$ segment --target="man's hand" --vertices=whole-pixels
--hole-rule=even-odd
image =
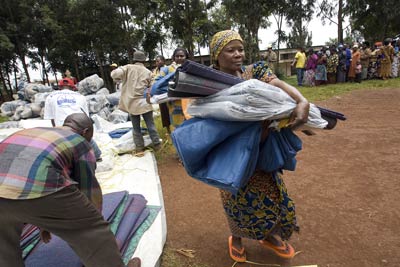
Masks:
[[[51,239],[51,235],[50,232],[49,232],[45,230],[40,230],[40,237],[43,242],[47,244],[48,243],[49,243]]]

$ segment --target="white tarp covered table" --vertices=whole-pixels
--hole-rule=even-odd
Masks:
[[[160,206],[161,209],[152,225],[143,235],[140,240],[133,256],[141,258],[142,262],[142,267],[153,267],[159,265],[159,259],[162,253],[166,238],[167,229],[166,226],[166,219],[161,185],[156,162],[154,155],[150,151],[146,151],[145,156],[140,158],[127,154],[119,156],[114,151],[114,142],[107,134],[108,129],[103,127],[102,132],[95,131],[94,138],[102,151],[102,155],[103,161],[99,163],[96,172],[96,176],[102,188],[103,194],[125,190],[131,193],[142,194],[147,200],[149,205]],[[50,120],[27,119],[29,120],[21,120],[19,124],[20,128],[0,129],[0,141],[15,132],[24,128],[43,127],[51,127]],[[113,125],[109,131],[119,128],[123,128],[132,124]]]

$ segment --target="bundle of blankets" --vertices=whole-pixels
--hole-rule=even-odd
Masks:
[[[102,212],[104,219],[110,223],[111,231],[115,234],[116,240],[125,264],[132,258],[138,243],[141,237],[154,221],[161,207],[146,205],[147,201],[142,195],[136,194],[130,194],[124,191],[107,194],[103,196],[103,207]],[[74,267],[83,267],[79,258],[66,242],[57,236],[53,235],[51,241],[47,244],[40,242],[40,231],[37,227],[27,224],[24,228],[20,243],[26,267],[43,266]]]
[[[284,170],[295,170],[296,164],[296,153],[302,149],[302,143],[299,137],[289,128],[284,128],[292,112],[296,106],[296,102],[283,90],[255,79],[245,81],[240,78],[219,71],[192,61],[188,60],[174,72],[168,75],[163,79],[154,84],[150,92],[154,95],[165,95],[157,99],[167,100],[165,96],[173,98],[193,98],[187,110],[193,118],[186,121],[173,132],[171,136],[178,153],[189,176],[208,184],[231,192],[235,195],[241,187],[246,184],[256,168],[267,172],[280,172]],[[310,111],[305,131],[312,129],[332,129],[336,126],[337,120],[346,120],[344,114],[310,104]],[[265,120],[272,121],[267,139],[260,144],[262,125],[260,122]],[[261,63],[255,63],[255,70],[259,69],[256,65]]]
[[[104,81],[96,73],[82,80],[77,84],[77,88],[80,93],[86,96],[86,98],[89,108],[90,115],[96,114],[108,121],[115,123],[122,123],[128,121],[128,114],[122,111],[117,108],[121,94],[120,92],[110,93],[108,89],[104,87]],[[1,115],[9,117],[13,121],[18,121],[21,119],[43,117],[44,106],[46,98],[55,88],[41,84],[20,82],[17,89],[18,100],[11,101],[3,103],[0,107],[0,111]]]

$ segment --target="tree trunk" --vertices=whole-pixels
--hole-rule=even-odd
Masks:
[[[30,84],[30,77],[27,65],[25,59],[25,54],[21,52],[20,47],[19,49],[19,44],[17,44],[17,53],[20,59],[26,76],[28,84],[29,82]]]
[[[0,78],[3,85],[3,87],[6,93],[7,93],[7,86],[5,82],[1,65],[0,66]],[[0,92],[2,101],[7,101],[4,98],[2,92],[1,94],[1,89]]]
[[[81,79],[81,74],[80,76],[78,61],[79,63],[79,58],[76,54],[74,62],[74,66],[75,72],[77,77],[76,77],[79,82]]]
[[[343,43],[343,0],[339,0],[338,6],[338,43]]]
[[[40,54],[42,68],[43,76],[42,80],[43,79],[42,83],[45,85],[47,81],[48,86],[50,84],[49,81],[48,74],[46,69],[44,57],[43,52],[43,50]]]
[[[9,90],[7,90],[8,94],[11,98],[12,100],[13,98],[12,96],[13,94],[11,83],[10,74],[9,76],[8,72],[6,72],[7,76],[7,81]]]
[[[12,99],[12,91],[11,93],[10,95],[10,90],[7,89],[7,84],[5,80],[5,78],[3,74],[3,70],[0,64],[0,78],[2,82],[5,92],[9,95],[10,99]]]

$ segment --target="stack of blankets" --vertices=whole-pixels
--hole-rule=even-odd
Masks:
[[[102,212],[104,219],[110,223],[111,230],[115,235],[123,259],[126,264],[132,257],[139,241],[141,237],[154,221],[161,207],[146,205],[147,201],[142,195],[136,194],[130,194],[126,191],[122,191],[103,195],[103,208]],[[83,265],[79,258],[66,242],[57,236],[53,235],[51,241],[47,244],[40,241],[40,230],[35,226],[27,224],[24,228],[21,238],[21,247],[26,267],[40,266],[79,267]]]

